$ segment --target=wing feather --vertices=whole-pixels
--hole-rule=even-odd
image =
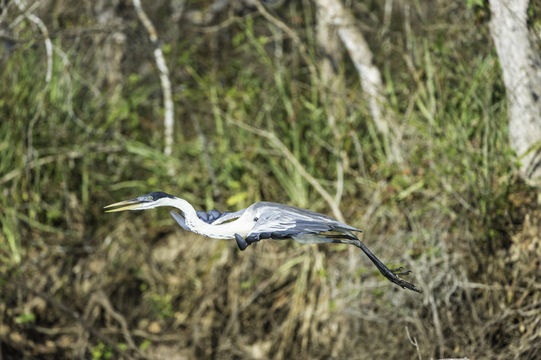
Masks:
[[[318,237],[303,235],[310,234],[318,234],[335,231],[356,238],[350,231],[362,231],[358,229],[342,223],[325,215],[311,211],[281,204],[262,202],[254,204],[252,210],[258,218],[254,226],[247,237],[247,241],[251,242],[269,238],[276,239],[292,238],[300,242],[320,243],[323,242],[332,242],[332,235],[322,235]]]
[[[170,213],[171,215],[181,228],[185,229],[183,230],[191,231],[186,224],[183,216],[174,211],[170,211]]]
[[[235,212],[226,212],[222,213],[217,210],[211,210],[207,212],[203,211],[196,211],[198,218],[205,222],[209,224],[216,225],[221,224],[227,221],[240,217],[246,209]]]
[[[210,223],[213,225],[217,225],[238,218],[242,216],[246,210],[247,209],[243,209],[236,212],[224,212],[222,215]]]

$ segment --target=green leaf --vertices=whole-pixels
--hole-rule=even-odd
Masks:
[[[18,324],[31,323],[35,321],[35,314],[34,314],[30,312],[27,312],[20,315],[15,318],[15,322]]]
[[[234,206],[242,203],[247,199],[248,195],[248,193],[246,192],[239,192],[229,197],[226,202],[228,206]]]

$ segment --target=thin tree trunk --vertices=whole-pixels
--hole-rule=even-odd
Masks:
[[[115,31],[111,33],[98,34],[96,38],[100,44],[97,48],[96,58],[97,70],[98,68],[96,82],[100,87],[109,88],[114,92],[118,91],[118,85],[120,85],[123,76],[121,66],[122,58],[126,50],[126,35],[120,31]],[[94,3],[94,8],[95,16],[99,25],[105,27],[110,27],[122,25],[122,20],[115,10],[118,5],[118,0],[99,0]]]
[[[527,23],[527,14],[528,0],[490,0],[491,15],[490,30],[498,55],[506,89],[509,108],[509,125],[510,143],[520,160],[520,169],[522,177],[529,183],[533,185],[539,185],[541,178],[541,104],[539,100],[541,96],[541,77],[539,71],[541,64],[541,59],[538,52],[534,50],[529,34]]]
[[[158,40],[156,29],[142,7],[140,0],[132,0],[134,7],[139,18],[148,33],[151,42],[154,47],[154,55],[160,78],[164,101],[164,138],[165,142],[164,153],[166,155],[172,155],[173,137],[174,115],[174,105],[172,97],[172,90],[168,67],[167,67],[163,53]],[[169,175],[173,175],[172,168]]]
[[[355,21],[352,15],[345,9],[340,0],[316,0],[319,14],[326,14],[318,17],[329,22],[325,25],[329,30],[331,25],[335,28],[339,38],[346,48],[348,53],[358,72],[363,90],[367,96],[370,110],[375,125],[388,144],[390,161],[401,162],[402,160],[401,153],[399,149],[397,137],[389,124],[390,119],[389,114],[386,110],[387,101],[384,95],[384,91],[380,71],[374,64],[373,55],[364,37],[355,25]]]
[[[343,192],[342,180],[344,168],[348,163],[347,155],[340,145],[342,141],[343,134],[341,134],[337,122],[345,117],[346,113],[343,100],[345,96],[345,89],[343,73],[340,68],[343,58],[342,50],[336,27],[332,24],[332,20],[327,12],[323,11],[323,7],[319,7],[317,13],[317,20],[316,37],[320,53],[319,66],[321,81],[323,85],[321,93],[321,97],[326,107],[326,111],[328,122],[333,134],[336,154],[340,156],[337,160],[337,189],[335,197],[335,201],[339,206]]]

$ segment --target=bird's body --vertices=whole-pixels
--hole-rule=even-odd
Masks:
[[[405,271],[401,268],[393,270],[388,269],[353,233],[362,231],[325,215],[312,211],[278,203],[268,202],[257,202],[245,209],[235,212],[229,212],[221,213],[215,210],[207,212],[197,211],[186,200],[161,192],[154,192],[137,198],[110,205],[106,207],[124,206],[108,211],[137,210],[143,210],[163,206],[174,207],[181,211],[182,215],[173,211],[169,212],[183,229],[208,237],[218,239],[235,239],[239,248],[243,250],[252,243],[265,239],[286,239],[291,238],[301,243],[341,243],[354,245],[362,249],[384,276],[401,287],[420,292],[415,286],[401,279],[396,275],[407,275],[410,271]]]

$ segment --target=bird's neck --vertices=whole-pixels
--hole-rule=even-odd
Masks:
[[[234,221],[228,223],[216,225],[209,224],[201,220],[197,215],[195,210],[192,205],[183,199],[177,198],[170,198],[165,201],[164,206],[172,206],[182,211],[185,219],[186,226],[193,232],[205,236],[218,239],[233,239],[236,232],[237,233],[245,237],[249,232],[250,228],[244,223],[244,219],[240,218]]]

